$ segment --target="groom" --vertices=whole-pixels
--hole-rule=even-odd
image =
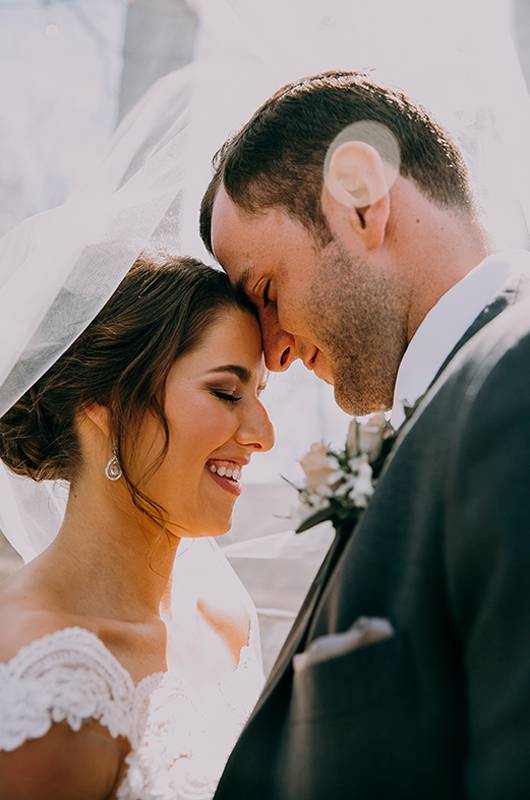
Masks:
[[[507,800],[530,798],[530,300],[530,256],[524,252],[492,255],[476,212],[463,157],[446,132],[410,99],[353,73],[326,73],[283,88],[221,149],[201,210],[201,234],[206,245],[235,282],[240,282],[259,309],[268,367],[285,371],[296,358],[333,386],[337,403],[350,413],[363,414],[392,406],[397,420],[401,401],[420,404],[400,433],[368,510],[350,540],[337,539],[312,587],[251,718],[230,759],[216,794],[217,800],[373,800],[377,798]],[[354,135],[366,121],[386,129],[398,144],[400,164],[393,174],[374,141]],[[336,139],[353,122],[353,135]]]

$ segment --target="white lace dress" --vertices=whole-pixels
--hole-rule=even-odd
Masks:
[[[106,727],[113,737],[124,736],[129,740],[132,749],[126,759],[127,770],[117,793],[118,800],[208,800],[212,797],[229,754],[256,700],[262,685],[262,667],[256,662],[259,650],[252,646],[253,627],[248,644],[242,651],[238,668],[225,673],[215,682],[195,688],[171,671],[150,675],[135,686],[130,675],[96,635],[84,628],[70,627],[46,635],[22,648],[11,661],[0,665],[0,750],[12,751],[27,741],[44,736],[53,724],[66,721],[74,731],[79,730],[85,720],[93,719]]]

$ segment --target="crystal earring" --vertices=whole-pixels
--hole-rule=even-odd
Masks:
[[[119,480],[122,476],[122,470],[119,461],[116,449],[114,449],[112,455],[108,461],[105,467],[105,475],[107,479],[111,481],[115,481]]]

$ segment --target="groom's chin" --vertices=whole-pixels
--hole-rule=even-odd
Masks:
[[[354,397],[351,394],[341,383],[334,383],[333,386],[335,402],[344,412],[351,416],[359,414],[358,407]]]
[[[342,411],[351,416],[363,416],[383,410],[387,410],[388,406],[383,402],[381,398],[373,396],[370,393],[364,392],[350,381],[345,381],[337,379],[333,385],[335,401]]]

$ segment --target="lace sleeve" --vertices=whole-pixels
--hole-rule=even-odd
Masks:
[[[94,719],[107,728],[113,737],[122,735],[130,739],[134,736],[132,730],[135,688],[130,676],[95,634],[81,628],[66,628],[44,636],[22,648],[12,660],[0,665],[0,750],[11,751],[22,745],[26,740],[40,738],[46,734],[54,723],[66,721],[72,730],[78,731],[85,720]]]

